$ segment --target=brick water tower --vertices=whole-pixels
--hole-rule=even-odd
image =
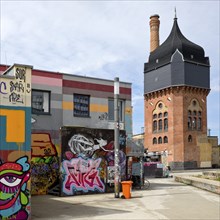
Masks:
[[[173,169],[184,169],[201,167],[201,149],[198,145],[200,137],[207,137],[207,96],[210,90],[210,69],[209,58],[205,56],[204,49],[196,44],[191,42],[182,34],[178,25],[176,16],[175,16],[172,29],[167,39],[160,46],[159,41],[159,15],[154,15],[150,17],[150,53],[148,62],[144,64],[144,90],[145,128],[145,141],[144,145],[147,149],[149,154],[158,156],[158,159],[163,161]]]

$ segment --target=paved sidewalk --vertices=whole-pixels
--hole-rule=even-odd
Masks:
[[[114,198],[114,193],[86,195],[67,197],[57,197],[48,195],[44,196],[32,196],[32,220],[42,219],[47,220],[72,220],[78,219],[82,220],[95,219],[109,219],[113,220],[118,219],[171,219],[175,220],[180,219],[189,220],[193,219],[208,220],[219,220],[220,216],[220,200],[219,195],[176,182],[175,183],[174,178],[158,178],[154,179],[150,179],[151,185],[150,190],[140,191],[132,191],[132,199],[118,199]]]

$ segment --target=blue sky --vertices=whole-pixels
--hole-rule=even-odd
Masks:
[[[149,17],[154,14],[160,14],[160,43],[164,43],[170,32],[173,24],[174,12],[176,6],[179,27],[186,38],[204,48],[206,56],[209,56],[211,65],[210,73],[211,83],[211,91],[208,97],[208,126],[211,130],[211,135],[220,137],[219,126],[220,122],[219,115],[220,110],[219,83],[219,56],[220,52],[219,15],[219,1],[114,1],[10,1],[0,0],[0,18],[1,22],[0,39],[0,63],[11,65],[14,63],[33,65],[35,69],[39,69],[109,79],[113,79],[117,76],[120,80],[132,83],[133,127],[133,134],[141,133],[141,129],[144,125],[143,86],[144,75],[143,73],[144,63],[148,61],[150,43],[149,22]]]

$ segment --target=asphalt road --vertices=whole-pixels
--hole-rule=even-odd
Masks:
[[[78,219],[82,220],[95,219],[113,219],[111,220],[120,219],[171,219],[175,220],[179,219],[188,220],[194,219],[205,220],[220,220],[220,199],[219,195],[176,182],[175,182],[173,178],[155,178],[150,180],[151,185],[150,189],[142,191],[138,190],[131,191],[132,199],[121,199],[114,198],[114,193],[89,195],[66,197],[59,197],[47,195],[43,196],[32,196],[32,220],[42,219],[49,220],[51,219],[56,220],[64,219],[65,220],[74,220]]]

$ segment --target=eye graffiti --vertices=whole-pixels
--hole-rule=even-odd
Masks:
[[[29,168],[30,170],[30,165],[29,165],[27,156],[21,158],[15,162],[8,162],[1,164],[0,165],[0,218],[2,217],[4,218],[11,219],[10,216],[14,215],[13,216],[12,218],[18,219],[22,218],[24,220],[28,218],[28,214],[26,210],[25,209],[29,202],[28,194],[27,189],[27,183],[30,177]]]

